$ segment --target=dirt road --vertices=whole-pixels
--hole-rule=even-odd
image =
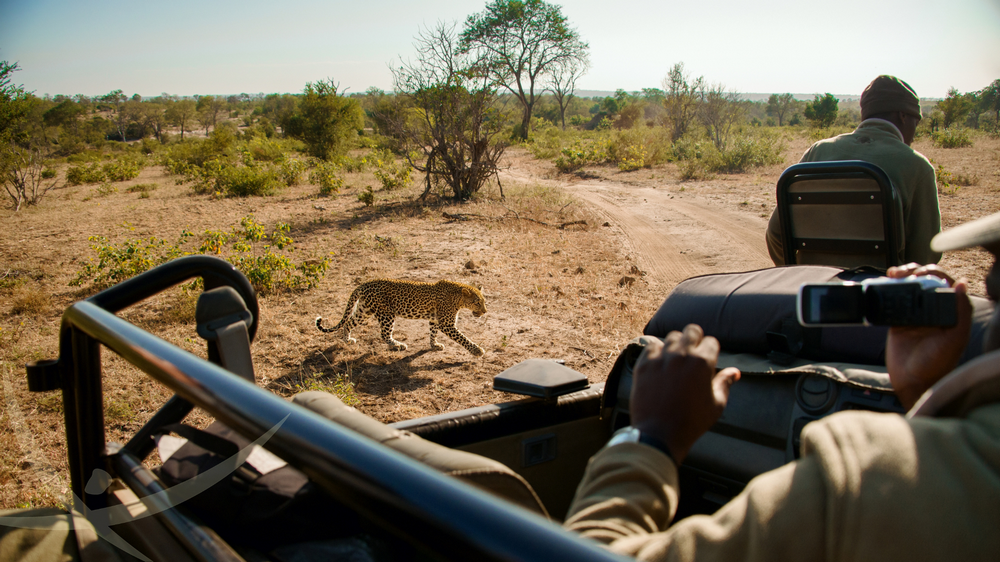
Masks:
[[[567,174],[554,179],[543,178],[529,167],[513,166],[507,172],[507,178],[517,181],[531,181],[560,186],[588,204],[592,209],[617,236],[626,252],[647,274],[646,280],[652,288],[668,290],[682,280],[699,274],[752,270],[772,266],[763,238],[767,220],[748,213],[735,213],[725,209],[716,201],[662,188],[628,185],[604,179],[581,179]]]

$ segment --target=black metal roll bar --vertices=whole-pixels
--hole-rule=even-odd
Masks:
[[[595,561],[623,559],[541,517],[497,499],[291,403],[214,364],[177,347],[111,313],[156,292],[140,279],[161,290],[197,274],[240,291],[257,322],[257,302],[245,278],[222,260],[201,256],[168,263],[69,307],[63,316],[59,361],[33,367],[36,389],[57,368],[66,410],[66,430],[73,492],[92,510],[107,506],[106,494],[86,494],[86,478],[99,468],[113,471],[138,464],[127,448],[106,450],[102,402],[100,348],[102,344],[176,393],[176,397],[199,407],[252,441],[282,423],[266,447],[302,472],[339,501],[403,539],[451,559],[545,561],[560,559]],[[192,536],[190,542],[203,540]]]

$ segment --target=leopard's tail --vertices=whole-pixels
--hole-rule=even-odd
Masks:
[[[342,328],[350,317],[355,313],[358,307],[359,294],[359,290],[355,288],[350,297],[346,309],[342,318],[338,324],[331,328],[326,328],[322,326],[322,316],[318,316],[315,320],[316,327],[321,331],[325,333],[330,333],[335,332]]]

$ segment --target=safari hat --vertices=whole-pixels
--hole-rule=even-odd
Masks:
[[[991,246],[1000,243],[1000,212],[963,224],[938,234],[931,240],[931,247],[934,251],[941,252],[979,246]]]

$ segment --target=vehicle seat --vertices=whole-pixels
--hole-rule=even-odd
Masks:
[[[482,456],[449,448],[426,440],[409,432],[392,428],[365,415],[354,408],[346,405],[334,395],[319,391],[308,391],[296,395],[292,401],[330,420],[440,471],[483,489],[548,518],[548,513],[537,495],[526,480],[504,464]]]
[[[846,161],[797,163],[783,172],[777,183],[777,212],[781,227],[784,264],[824,265],[851,268],[867,265],[883,270],[901,263],[903,237],[902,204],[888,176],[876,164],[856,160]]]

